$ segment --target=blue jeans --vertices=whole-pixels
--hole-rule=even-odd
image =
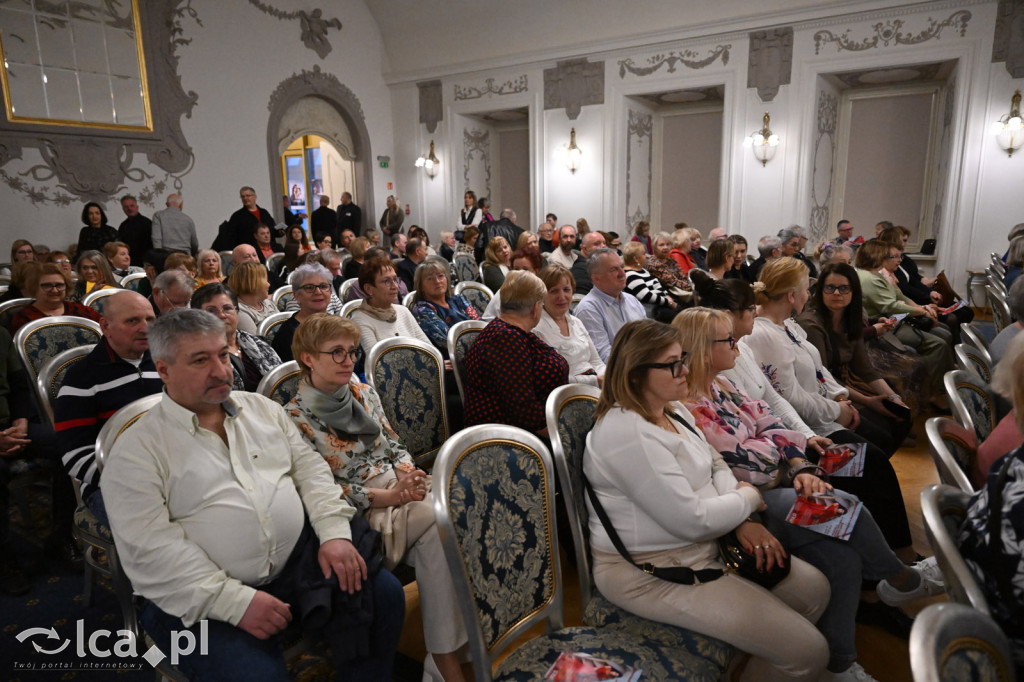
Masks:
[[[768,510],[764,513],[766,526],[783,544],[788,550],[820,570],[828,579],[832,590],[830,602],[816,625],[829,643],[830,654],[829,671],[838,672],[846,670],[857,658],[855,641],[856,619],[863,579],[879,580],[895,576],[903,570],[903,564],[890,548],[866,506],[862,507],[861,512],[850,538],[846,541],[828,537],[814,531],[784,522],[797,495],[793,488],[779,488],[762,491]]]
[[[200,623],[186,629],[195,636],[195,650],[189,655],[179,657],[177,667],[192,680],[265,682],[290,680],[279,636],[261,640],[226,622],[210,620],[208,624],[208,649],[206,655],[199,655]],[[381,569],[372,579],[374,590],[374,620],[371,626],[371,654],[366,658],[347,661],[344,666],[335,665],[336,679],[340,681],[374,681],[389,682],[392,678],[392,668],[404,619],[404,592],[400,582],[387,570]],[[180,618],[171,616],[148,602],[141,615],[142,625],[164,654],[170,656],[173,631],[186,631]]]

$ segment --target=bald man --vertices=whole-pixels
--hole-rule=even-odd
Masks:
[[[249,244],[241,244],[232,249],[232,265],[235,266],[245,262],[250,262],[261,263],[257,249],[253,246]],[[277,273],[268,271],[268,281],[270,284],[270,292],[272,293],[285,284],[283,280]]]
[[[576,258],[570,270],[575,280],[576,285],[575,289],[576,293],[585,294],[589,293],[593,285],[588,269],[588,259],[596,250],[606,248],[606,242],[601,232],[589,232],[582,238],[580,244],[581,256]]]
[[[69,475],[80,482],[83,501],[102,524],[109,525],[98,484],[100,475],[95,458],[95,441],[105,421],[119,409],[135,400],[162,391],[162,382],[150,357],[147,332],[155,317],[154,310],[146,298],[132,291],[123,291],[104,299],[101,327],[103,336],[90,353],[68,370],[54,405],[55,429],[64,452],[63,463]]]
[[[165,202],[167,207],[163,210],[156,212],[153,217],[152,238],[154,248],[162,248],[186,252],[190,253],[194,258],[198,253],[198,241],[194,221],[187,215],[182,212],[183,201],[180,195],[175,193],[168,196]]]

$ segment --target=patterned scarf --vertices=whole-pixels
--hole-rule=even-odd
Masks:
[[[301,381],[298,390],[302,402],[309,406],[315,416],[326,425],[332,428],[339,439],[350,442],[360,441],[368,451],[372,450],[381,430],[379,425],[372,420],[362,405],[355,400],[347,384],[331,395],[315,388],[308,380]]]

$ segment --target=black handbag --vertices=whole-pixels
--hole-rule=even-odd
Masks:
[[[771,570],[758,571],[756,565],[756,557],[746,552],[736,535],[735,531],[731,531],[718,539],[720,557],[727,567],[742,577],[763,587],[770,590],[789,575],[790,569],[790,564],[776,564]]]

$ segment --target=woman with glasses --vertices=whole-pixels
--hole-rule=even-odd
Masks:
[[[10,267],[0,268],[0,275],[5,276],[10,276],[13,266],[20,262],[36,261],[35,250],[29,241],[22,239],[17,239],[12,244],[10,258],[11,258]]]
[[[323,266],[318,264],[307,264],[298,267],[291,275],[289,282],[292,286],[294,298],[300,309],[279,326],[271,344],[273,349],[284,363],[293,360],[291,345],[293,335],[301,322],[315,314],[325,312],[331,300],[333,275]]]
[[[447,334],[451,326],[460,322],[480,319],[480,315],[464,297],[454,295],[450,286],[448,265],[434,260],[427,260],[416,269],[414,279],[414,294],[411,309],[413,315],[422,330],[444,358],[448,359]]]
[[[78,280],[70,297],[74,301],[82,301],[87,295],[93,291],[111,288],[120,288],[119,282],[114,275],[106,258],[99,250],[80,252],[76,265]]]
[[[595,585],[609,601],[642,617],[682,627],[721,639],[751,655],[741,680],[818,680],[829,659],[827,642],[814,625],[827,605],[829,590],[825,576],[802,560],[788,557],[779,540],[750,515],[766,508],[761,494],[753,484],[738,481],[720,455],[712,451],[682,403],[690,396],[686,358],[676,328],[648,319],[624,325],[614,339],[593,429],[587,437],[583,467],[586,479],[624,549],[620,555],[588,495],[589,525]],[[716,539],[732,531],[763,568],[788,563],[790,574],[769,591],[730,572],[723,572]],[[669,582],[640,569],[636,564],[705,571],[697,584]]]
[[[211,313],[224,323],[229,353],[234,375],[233,382],[233,390],[255,392],[263,376],[282,363],[281,359],[269,344],[260,337],[238,329],[238,299],[233,291],[220,282],[214,282],[198,288],[191,298],[190,307]]]
[[[359,326],[362,348],[367,355],[376,343],[383,339],[400,336],[415,338],[430,345],[431,341],[420,327],[410,310],[398,302],[400,281],[390,259],[372,258],[366,261],[360,270],[359,283],[366,295],[360,306],[351,313],[350,318]]]
[[[362,513],[376,530],[389,526],[393,532],[384,534],[386,563],[389,568],[402,561],[415,566],[423,619],[423,631],[428,654],[424,663],[424,681],[463,680],[456,652],[467,640],[453,585],[433,519],[430,477],[417,467],[388,421],[377,393],[369,386],[352,380],[356,365],[363,357],[359,328],[351,320],[327,315],[313,315],[301,324],[293,337],[293,350],[303,376],[296,396],[284,407],[307,442],[325,458],[345,500]]]
[[[27,263],[21,266],[25,293],[32,292],[34,299],[32,303],[23,307],[11,317],[10,329],[12,336],[27,322],[49,316],[58,316],[69,315],[82,317],[99,322],[101,318],[99,314],[91,308],[67,299],[67,295],[71,285],[70,276],[56,264],[50,263]]]
[[[767,402],[753,399],[721,373],[732,369],[738,356],[733,317],[728,312],[701,307],[683,311],[673,323],[687,357],[689,395],[686,405],[709,444],[720,453],[737,479],[758,486],[767,506],[766,527],[785,541],[787,548],[823,572],[829,579],[831,590],[830,604],[817,625],[830,644],[830,671],[839,675],[848,671],[847,679],[871,680],[856,661],[856,617],[863,580],[886,581],[877,592],[891,606],[942,591],[941,574],[933,561],[915,570],[904,565],[888,546],[871,513],[863,509],[848,540],[838,540],[803,527],[787,524],[786,519],[798,495],[809,498],[816,494],[827,494],[834,488],[822,478],[823,472],[806,458],[807,439],[804,434],[790,430],[772,412]]]

